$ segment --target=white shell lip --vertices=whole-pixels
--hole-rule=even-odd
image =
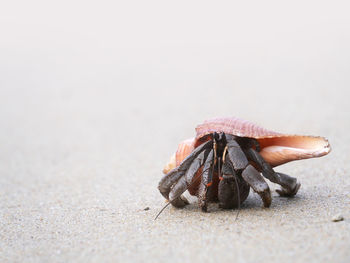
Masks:
[[[331,151],[331,147],[327,138],[322,137],[310,136],[286,135],[286,136],[271,138],[266,138],[262,140],[263,146],[260,153],[264,159],[274,167],[291,161],[298,160],[320,157],[326,155]]]
[[[320,150],[315,152],[313,156],[318,157],[320,157],[326,155],[331,152],[332,149],[329,143],[328,139],[323,137],[323,138],[327,144],[323,147],[325,148],[320,149]]]

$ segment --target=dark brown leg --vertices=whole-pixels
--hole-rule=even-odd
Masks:
[[[186,158],[180,165],[162,177],[159,183],[158,188],[160,192],[165,198],[169,200],[169,193],[171,189],[172,186],[184,175],[189,168],[194,159],[204,150],[207,149],[212,148],[212,141],[209,141],[204,143],[198,147],[188,156]]]
[[[296,178],[288,176],[288,175],[281,173],[277,173],[276,171],[276,175],[283,180],[287,182],[288,181],[292,182],[289,184],[294,185],[294,179],[296,183],[294,188],[290,187],[291,188],[286,188],[282,186],[280,190],[278,188],[276,191],[280,196],[285,197],[290,197],[295,196],[299,189],[301,185],[300,183],[296,181]]]
[[[189,187],[191,184],[195,175],[203,164],[207,158],[208,154],[210,150],[206,149],[207,150],[202,151],[193,161],[186,172],[185,175],[180,178],[175,184],[172,188],[169,195],[169,200],[173,206],[178,207],[183,207],[188,204],[188,202],[185,197],[181,196]]]
[[[214,166],[213,168],[214,160],[214,155],[213,150],[211,150],[204,165],[203,169],[203,173],[201,178],[201,182],[198,193],[199,204],[201,208],[202,211],[207,212],[207,197],[208,187],[210,187],[212,182],[213,176],[213,172]]]
[[[271,204],[271,193],[268,185],[260,174],[252,165],[248,165],[244,171],[242,172],[242,176],[245,181],[251,186],[256,193],[258,193],[263,201],[265,207],[269,207]]]
[[[225,134],[226,139],[227,143],[227,152],[229,159],[230,159],[233,166],[234,170],[242,170],[247,167],[248,163],[248,160],[245,154],[242,150],[239,144],[235,141],[234,136],[227,134]]]
[[[282,196],[293,196],[296,194],[300,187],[300,183],[299,182],[298,183],[296,178],[280,173],[276,173],[270,165],[271,164],[267,163],[257,151],[251,148],[245,150],[245,152],[249,160],[253,161],[260,168],[263,175],[272,182],[278,184],[282,186],[282,189],[276,191]]]
[[[227,157],[226,161],[223,165],[222,171],[223,175],[219,183],[218,195],[219,201],[219,207],[226,209],[236,208],[240,206],[241,202],[242,204],[248,196],[250,187],[243,179],[238,176],[232,168],[232,165]]]

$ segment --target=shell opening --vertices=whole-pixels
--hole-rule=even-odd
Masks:
[[[260,144],[261,150],[260,154],[264,157],[263,158],[273,166],[281,165],[290,161],[304,159],[323,156],[327,154],[331,151],[330,145],[327,139],[322,137],[304,136],[292,135],[287,136],[274,137],[266,138],[262,138],[258,140]]]

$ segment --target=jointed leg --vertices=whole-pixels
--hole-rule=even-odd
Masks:
[[[300,183],[298,183],[296,178],[280,173],[276,173],[270,165],[270,164],[266,162],[258,152],[251,148],[245,150],[245,152],[249,160],[253,161],[260,168],[263,175],[272,182],[278,184],[282,186],[282,189],[277,191],[280,195],[285,196],[293,196],[296,194],[300,187]]]
[[[239,206],[248,196],[250,187],[245,181],[238,177],[232,167],[231,161],[227,157],[222,169],[223,174],[219,183],[218,195],[219,201],[219,206],[222,208],[227,209],[239,207]]]
[[[203,173],[201,179],[201,181],[198,192],[199,205],[200,205],[202,211],[206,212],[207,210],[207,197],[208,187],[210,187],[212,183],[213,178],[214,160],[213,158],[214,156],[213,150],[211,150],[205,162],[203,169]]]
[[[244,171],[242,172],[242,176],[245,181],[251,186],[256,193],[258,193],[263,201],[265,207],[269,207],[271,204],[271,193],[268,185],[260,174],[252,165],[248,165]]]
[[[290,176],[285,174],[276,172],[276,175],[284,181],[290,181],[292,186],[294,180],[296,183],[294,188],[286,188],[282,186],[282,188],[281,189],[277,189],[276,192],[281,196],[287,197],[291,197],[295,195],[298,191],[301,185],[300,183],[296,181],[296,178]]]
[[[234,136],[227,134],[225,134],[226,139],[227,143],[227,152],[229,159],[230,159],[233,166],[234,170],[241,170],[248,166],[248,162],[247,157],[246,157],[239,144],[235,141]]]
[[[181,194],[184,192],[185,192],[188,186],[187,185],[185,176],[182,176],[175,184],[173,188],[170,190],[169,197],[169,203],[170,201],[172,205],[179,208],[183,207],[188,204],[189,204],[188,200]]]
[[[169,195],[169,200],[173,206],[178,207],[182,207],[189,203],[188,202],[185,197],[181,196],[189,187],[190,186],[195,175],[200,168],[204,163],[207,158],[208,154],[210,150],[206,149],[207,150],[202,151],[193,161],[186,172],[185,175],[180,178],[172,188]]]
[[[169,193],[171,189],[171,188],[185,173],[190,166],[192,162],[203,150],[207,149],[212,148],[212,141],[209,141],[204,143],[198,147],[188,156],[186,158],[179,166],[175,168],[167,174],[163,176],[159,183],[158,188],[161,194],[167,199],[169,199]]]

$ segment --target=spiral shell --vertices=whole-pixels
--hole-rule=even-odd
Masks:
[[[251,122],[234,117],[230,117],[226,118],[216,118],[208,120],[196,127],[196,138],[188,139],[180,143],[174,158],[168,163],[163,172],[166,173],[180,164],[182,160],[191,153],[193,149],[205,141],[209,139],[207,135],[211,134],[214,132],[224,132],[224,133],[242,137],[254,138],[259,142],[261,151],[260,150],[260,155],[273,167],[292,161],[324,156],[332,150],[327,139],[323,137],[287,134],[284,134],[269,130],[259,126]]]

